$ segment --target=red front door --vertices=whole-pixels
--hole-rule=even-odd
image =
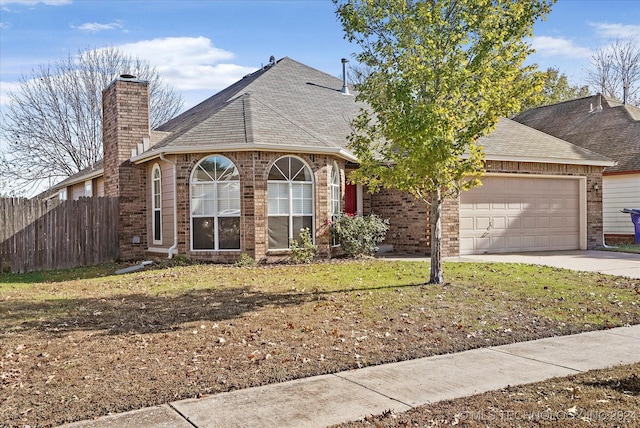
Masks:
[[[356,214],[357,208],[357,196],[356,185],[352,184],[346,184],[345,189],[345,205],[344,212],[349,215],[353,215]]]

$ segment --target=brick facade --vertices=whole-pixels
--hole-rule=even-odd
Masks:
[[[430,241],[429,206],[407,194],[394,190],[384,189],[375,194],[366,196],[370,201],[370,211],[381,217],[390,219],[390,228],[384,243],[393,245],[394,250],[400,253],[430,255]],[[587,249],[594,249],[602,246],[602,192],[594,190],[594,184],[602,190],[602,173],[603,167],[595,166],[506,161],[486,161],[486,173],[526,174],[586,177],[586,197]],[[459,198],[447,198],[442,209],[442,256],[459,256]]]
[[[158,162],[163,170],[162,213],[163,241],[152,246],[165,253],[174,244],[173,221],[177,222],[177,252],[190,258],[218,262],[234,262],[244,253],[259,261],[277,261],[288,257],[289,251],[268,249],[267,177],[273,162],[289,153],[258,151],[244,151],[179,154],[165,155],[170,163],[175,163],[175,193],[169,180],[173,181],[173,166],[156,158],[139,165],[130,163],[131,151],[149,137],[149,105],[148,82],[119,77],[103,93],[104,195],[119,197],[119,218],[120,260],[142,259],[150,247],[152,215],[150,196],[152,164]],[[240,228],[240,251],[191,251],[190,178],[195,165],[206,157],[214,154],[225,156],[235,164],[240,174],[241,213]],[[407,194],[392,190],[385,189],[375,194],[364,193],[362,204],[364,214],[373,213],[390,221],[390,228],[384,244],[391,244],[396,252],[425,255],[430,254],[430,241],[429,206]],[[602,194],[594,189],[595,183],[602,190],[602,167],[593,166],[507,161],[486,161],[487,173],[578,176],[586,178],[586,200],[587,248],[592,249],[602,245]],[[331,211],[329,185],[332,165],[336,162],[341,171],[342,191],[345,183],[345,160],[334,156],[313,154],[295,154],[311,168],[314,179],[314,204],[315,240],[320,256],[328,257],[332,255],[328,225]],[[459,254],[459,198],[448,198],[442,208],[442,256],[454,256]],[[172,214],[175,200],[176,220]]]
[[[146,168],[142,165],[135,165],[130,162],[131,152],[137,145],[143,143],[143,138],[149,138],[149,105],[148,82],[125,78],[117,78],[103,92],[103,139],[104,161],[104,196],[119,197],[119,259],[125,260],[143,259],[147,245],[147,191]]]
[[[193,259],[225,263],[237,261],[243,252],[258,261],[275,261],[288,259],[290,252],[281,250],[275,251],[269,250],[267,245],[268,237],[267,176],[274,162],[287,153],[249,151],[247,152],[213,152],[205,154],[183,154],[167,156],[170,162],[176,162],[177,180],[177,207],[178,253]],[[240,175],[241,214],[240,227],[240,250],[234,251],[191,251],[190,181],[192,172],[200,160],[212,155],[223,155],[235,164]],[[327,232],[330,209],[329,185],[330,175],[330,167],[335,161],[343,170],[345,161],[331,156],[307,154],[308,155],[294,155],[301,159],[311,168],[314,179],[315,242],[318,247],[318,252],[321,257],[328,257],[331,251],[330,236]],[[166,238],[161,246],[166,250],[170,244]],[[146,222],[151,223],[150,207]],[[174,198],[171,193],[165,197]],[[165,212],[163,216],[174,214]]]

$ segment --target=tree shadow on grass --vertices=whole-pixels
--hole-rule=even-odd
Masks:
[[[640,375],[636,374],[632,374],[631,376],[623,379],[611,378],[613,379],[602,380],[587,382],[583,382],[583,384],[589,386],[597,388],[606,388],[614,390],[620,393],[636,396],[640,396]]]
[[[5,331],[18,331],[33,330],[62,335],[71,331],[94,331],[106,334],[137,333],[154,333],[179,329],[180,324],[198,321],[221,321],[234,319],[267,306],[285,307],[298,305],[310,301],[324,300],[321,296],[311,293],[271,293],[252,290],[248,287],[234,288],[192,290],[181,294],[153,296],[145,294],[123,294],[105,298],[82,298],[49,300],[37,302],[11,299],[0,302],[0,328]]]

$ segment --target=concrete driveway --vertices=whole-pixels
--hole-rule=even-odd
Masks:
[[[457,261],[519,263],[542,265],[581,271],[597,272],[607,274],[640,279],[640,254],[635,254],[606,251],[578,251],[559,251],[504,254],[467,255],[447,258],[444,260]]]

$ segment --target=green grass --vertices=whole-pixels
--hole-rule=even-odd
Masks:
[[[324,262],[306,265],[272,265],[244,267],[225,265],[160,266],[116,276],[117,264],[55,272],[3,276],[0,282],[0,343],[9,353],[0,352],[0,364],[13,391],[0,406],[0,419],[17,426],[55,424],[158,404],[177,399],[346,370],[365,365],[383,363],[630,324],[640,324],[640,280],[522,264],[445,262],[445,284],[429,285],[430,263],[418,261],[404,262],[369,259],[365,260]],[[154,373],[136,369],[143,362],[154,365]],[[73,405],[62,399],[76,396],[81,399]],[[109,387],[90,379],[107,379]],[[198,377],[192,377],[191,367],[198,367]],[[44,372],[57,377],[50,383]]]
[[[350,301],[365,316],[375,320],[383,316],[380,308],[390,311],[414,310],[422,322],[428,320],[428,314],[420,313],[420,308],[412,308],[412,302],[428,300],[432,311],[449,311],[452,321],[474,328],[483,327],[478,321],[495,304],[511,311],[533,311],[539,316],[552,321],[605,325],[617,323],[617,314],[621,308],[638,310],[638,295],[632,288],[638,284],[613,277],[546,267],[518,264],[482,263],[444,263],[446,286],[428,286],[429,264],[424,262],[353,261],[345,263],[322,263],[307,265],[282,265],[247,267],[220,265],[198,265],[151,269],[123,275],[114,275],[117,265],[107,265],[53,272],[3,276],[0,281],[0,298],[37,302],[33,310],[22,313],[28,320],[77,312],[97,299],[117,300],[132,297],[173,297],[202,292],[212,293],[236,291],[240,295],[252,294],[313,296],[321,302],[336,293],[347,293]],[[496,320],[486,320],[485,328],[494,326]]]
[[[640,254],[640,244],[625,244],[627,245],[622,245],[614,246],[603,248],[603,250],[616,252],[620,252],[633,253]]]

